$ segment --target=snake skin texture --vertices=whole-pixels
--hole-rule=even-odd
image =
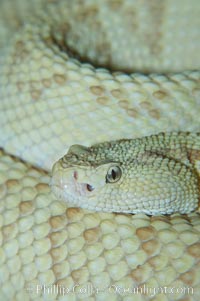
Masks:
[[[200,179],[200,133],[189,133],[185,132],[173,133],[162,133],[138,139],[124,139],[96,144],[90,147],[85,147],[81,145],[74,145],[70,147],[68,153],[54,164],[52,171],[51,187],[55,196],[82,208],[98,211],[128,213],[145,213],[151,215],[179,213],[183,214],[198,210],[200,195],[199,183]]]
[[[57,199],[49,190],[50,171],[54,162],[64,155],[72,144],[90,145],[110,140],[141,137],[161,132],[178,131],[200,132],[199,108],[200,104],[200,3],[196,0],[135,1],[107,0],[98,1],[38,0],[0,0],[0,201],[0,301],[39,300],[77,300],[102,301],[137,300],[170,301],[174,300],[195,301],[200,300],[200,217],[198,212],[183,214],[177,213],[170,215],[149,216],[144,214],[132,214],[96,212],[73,207]]]

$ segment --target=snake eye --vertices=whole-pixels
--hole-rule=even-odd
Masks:
[[[114,167],[110,167],[107,173],[106,178],[106,182],[109,183],[114,183],[116,182],[121,178],[122,172],[119,166],[112,166]]]

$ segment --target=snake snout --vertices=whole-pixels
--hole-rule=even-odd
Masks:
[[[84,185],[87,191],[90,192],[94,190],[94,187],[91,185],[87,183],[79,183],[79,185]],[[78,180],[78,171],[74,171],[73,176],[75,181],[77,182]]]
[[[83,180],[80,172],[76,169],[68,168],[70,169],[63,169],[63,168],[59,161],[54,164],[52,171],[52,175],[51,182],[50,184],[53,192],[56,196],[65,200],[69,200],[71,197],[75,197],[86,196],[94,190],[94,186],[90,184]]]

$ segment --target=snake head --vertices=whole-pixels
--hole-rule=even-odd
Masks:
[[[63,200],[85,208],[97,210],[103,210],[104,200],[107,202],[106,207],[110,207],[109,212],[113,208],[113,204],[108,204],[107,198],[100,197],[105,195],[106,187],[110,182],[112,185],[120,185],[120,180],[122,177],[122,167],[120,162],[115,162],[109,159],[104,156],[100,156],[94,152],[94,149],[80,145],[72,145],[69,149],[66,155],[59,160],[53,165],[52,172],[51,186],[53,192],[58,198]],[[108,188],[107,193],[109,194]]]
[[[72,145],[66,155],[56,162],[53,167],[51,184],[53,193],[59,198],[76,206],[97,211],[105,211],[131,213],[162,214],[170,214],[174,212],[179,212],[184,213],[192,211],[197,207],[199,199],[199,194],[198,179],[193,167],[179,156],[179,148],[181,145],[177,144],[177,150],[170,150],[168,146],[160,152],[155,148],[160,146],[156,139],[162,142],[159,135],[148,139],[122,140],[101,143],[88,147],[77,145]],[[178,136],[174,135],[172,146],[174,149],[174,144]]]
[[[107,198],[103,199],[105,188],[108,182],[116,183],[121,178],[121,171],[118,175],[119,169],[118,164],[110,163],[105,163],[101,165],[97,166],[80,166],[74,165],[67,168],[63,168],[62,161],[59,161],[54,164],[52,172],[52,177],[51,184],[53,193],[60,199],[74,204],[81,207],[98,211],[103,209],[102,205]],[[112,205],[108,211],[112,211],[111,210]],[[110,206],[107,204],[108,208]]]

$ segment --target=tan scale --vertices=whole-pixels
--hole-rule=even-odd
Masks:
[[[66,203],[58,201],[50,192],[48,185],[50,179],[47,173],[6,154],[1,150],[1,164],[6,172],[1,172],[1,190],[7,191],[7,196],[2,199],[6,203],[15,193],[11,188],[11,182],[15,186],[17,181],[7,179],[15,168],[19,183],[18,189],[22,193],[28,189],[33,194],[26,194],[24,201],[20,203],[16,202],[8,209],[1,212],[2,221],[8,221],[8,216],[12,217],[7,225],[2,224],[1,273],[2,284],[1,289],[1,299],[13,300],[15,294],[16,301],[22,299],[27,300],[32,298],[25,288],[32,286],[34,289],[45,280],[46,285],[61,284],[72,287],[78,283],[83,286],[89,282],[98,287],[108,287],[112,285],[134,285],[138,286],[148,282],[153,277],[160,286],[174,286],[174,280],[181,282],[183,286],[192,286],[197,297],[198,289],[199,254],[198,250],[200,221],[197,213],[190,213],[185,216],[178,214],[167,216],[150,217],[143,215],[121,215],[113,213],[94,213],[78,208],[68,207]],[[51,298],[63,300],[58,293]],[[37,300],[42,300],[41,291],[37,296]],[[110,298],[115,299],[115,293],[110,293]],[[15,277],[20,280],[21,287],[19,290],[19,280],[14,282]],[[40,173],[39,186],[36,181]],[[95,294],[91,294],[91,300],[95,298]],[[104,298],[109,292],[105,291]],[[17,211],[17,218],[13,213]],[[78,291],[75,297],[78,298]],[[28,183],[25,178],[29,178]],[[68,295],[73,298],[73,294]]]

